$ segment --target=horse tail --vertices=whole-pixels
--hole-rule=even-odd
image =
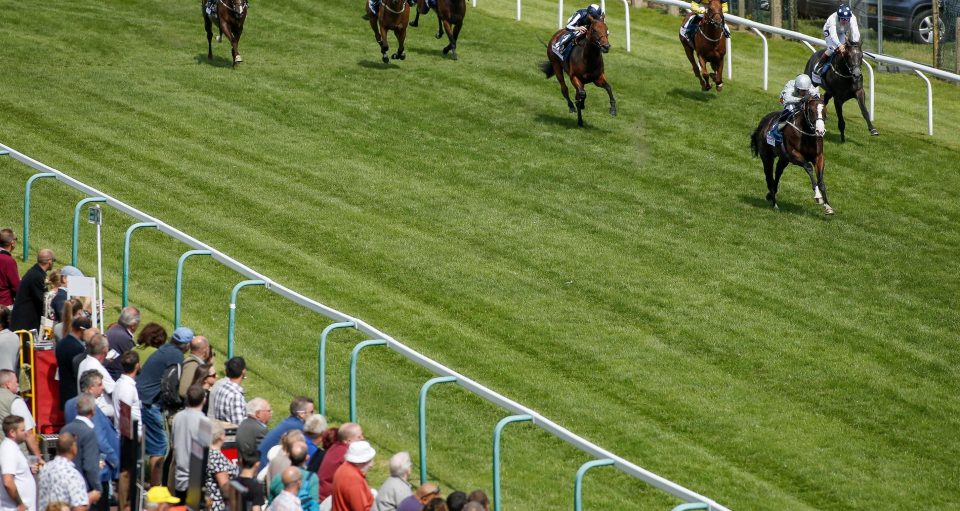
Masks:
[[[765,116],[760,122],[756,128],[751,135],[750,142],[750,146],[754,157],[759,156],[759,152],[761,147],[761,132],[763,127],[766,120]]]
[[[544,61],[539,66],[541,70],[545,75],[548,79],[554,76],[554,70],[552,62],[548,61]]]

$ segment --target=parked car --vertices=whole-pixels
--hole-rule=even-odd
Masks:
[[[932,0],[883,0],[883,13],[884,35],[913,40],[918,43],[932,43]],[[798,13],[801,17],[824,20],[838,9],[840,0],[797,0]],[[862,2],[850,2],[855,11],[862,11],[865,3],[867,14],[865,21],[861,16],[859,20],[861,28],[877,28],[877,0],[866,0]],[[948,37],[941,13],[940,27],[942,40]],[[944,12],[944,0],[940,0],[940,11]],[[960,0],[947,0],[952,3]]]

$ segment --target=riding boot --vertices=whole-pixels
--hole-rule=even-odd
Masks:
[[[818,79],[822,80],[823,73],[825,64],[828,62],[831,56],[825,52],[820,55],[819,61],[814,65],[813,73],[816,74]]]
[[[693,41],[696,32],[699,26],[699,24],[702,18],[701,14],[696,14],[691,17],[688,23],[686,33],[686,38],[691,41]]]
[[[728,26],[724,22],[723,29],[723,33],[725,38],[729,39],[731,36],[731,34]]]

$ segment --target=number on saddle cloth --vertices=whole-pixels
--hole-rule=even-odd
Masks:
[[[380,4],[380,0],[368,0],[368,6],[375,17],[378,13]]]
[[[217,0],[206,0],[204,9],[208,17],[214,18],[218,18],[217,4]]]
[[[573,42],[575,38],[575,32],[572,31],[568,31],[558,39],[554,45],[553,50],[556,55],[561,58],[562,62],[566,63],[569,59],[571,53],[574,46]]]
[[[702,19],[702,14],[696,13],[688,19],[686,24],[681,27],[681,35],[686,39],[691,42],[693,42],[695,34],[699,26],[699,24]]]

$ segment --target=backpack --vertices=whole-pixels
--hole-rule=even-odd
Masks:
[[[176,411],[184,408],[184,403],[179,394],[179,387],[182,369],[181,364],[177,363],[170,366],[163,371],[160,382],[160,390],[158,398],[159,403],[166,411]]]

